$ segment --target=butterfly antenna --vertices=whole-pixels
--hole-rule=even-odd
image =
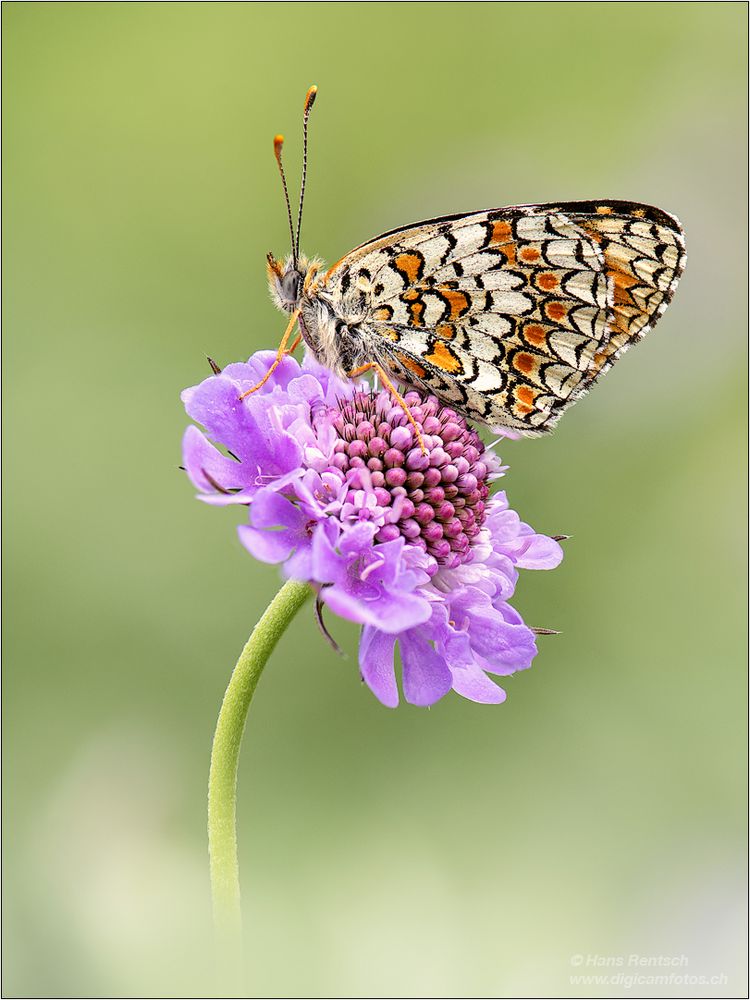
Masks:
[[[299,207],[297,225],[296,243],[294,249],[295,262],[299,256],[301,223],[306,182],[307,164],[308,134],[308,122],[311,110],[317,94],[317,86],[313,85],[308,89],[305,100],[303,116],[303,155],[302,172]]]
[[[282,161],[282,152],[284,140],[283,134],[274,136],[274,153],[277,163],[282,181],[287,211],[294,265],[296,269],[297,255],[295,248],[295,235],[293,223],[288,188],[285,173]]]

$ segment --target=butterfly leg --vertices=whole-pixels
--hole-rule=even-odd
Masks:
[[[374,362],[370,362],[355,369],[347,374],[349,378],[356,378],[372,370],[387,389],[404,412],[413,428],[422,453],[427,453],[422,434],[419,427],[411,413],[407,404],[382,366]]]
[[[278,348],[276,358],[262,379],[254,386],[242,394],[239,398],[241,400],[260,389],[269,379],[281,362],[286,354],[290,353],[295,349],[299,342],[300,338],[296,338],[291,348],[287,350],[286,346],[299,316],[299,310],[295,310],[292,315]]]

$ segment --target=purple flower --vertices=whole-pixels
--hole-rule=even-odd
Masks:
[[[358,659],[362,677],[382,703],[395,708],[399,699],[395,665],[396,645],[401,656],[403,697],[414,705],[431,705],[452,689],[475,702],[501,703],[506,694],[489,675],[506,675],[528,667],[536,654],[536,636],[510,604],[520,569],[552,569],[563,559],[558,541],[536,533],[509,508],[505,492],[489,493],[492,482],[506,470],[458,412],[412,390],[404,398],[424,440],[424,453],[405,413],[386,390],[374,392],[364,383],[342,382],[308,356],[301,365],[287,356],[262,388],[241,401],[239,397],[262,378],[274,358],[270,352],[259,352],[245,364],[234,364],[182,394],[188,414],[205,428],[208,437],[191,425],[183,440],[184,466],[201,499],[214,505],[241,504],[249,506],[249,523],[238,528],[241,542],[258,560],[280,564],[286,577],[310,581],[330,610],[363,626]]]

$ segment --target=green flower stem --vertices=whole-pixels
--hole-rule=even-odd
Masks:
[[[239,876],[236,829],[236,795],[239,754],[248,710],[258,681],[268,659],[279,639],[293,618],[313,592],[309,584],[289,580],[281,588],[259,621],[242,651],[233,672],[221,706],[212,747],[208,794],[208,833],[211,883],[214,917],[220,940],[236,957],[240,952],[241,922]]]

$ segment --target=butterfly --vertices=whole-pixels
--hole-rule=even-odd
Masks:
[[[306,96],[303,117],[303,169],[296,232],[293,223],[282,157],[283,136],[275,136],[274,149],[283,184],[293,251],[283,262],[267,255],[271,298],[291,317],[273,366],[251,393],[263,384],[288,350],[293,350],[302,338],[316,359],[340,376],[357,377],[374,370],[411,417],[394,381],[429,392],[474,421],[531,435],[551,430],[567,408],[582,397],[632,344],[642,338],[660,317],[673,296],[686,261],[683,229],[676,218],[657,208],[627,201],[604,200],[513,206],[432,219],[392,230],[355,248],[329,268],[300,254],[300,233],[307,167],[308,121],[318,88],[311,87]],[[286,348],[296,324],[301,334]]]

